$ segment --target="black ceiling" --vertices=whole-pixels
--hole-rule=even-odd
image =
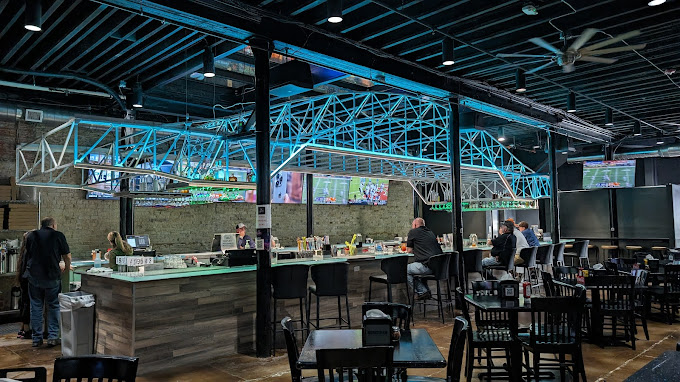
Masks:
[[[656,134],[655,128],[663,130],[672,143],[680,125],[680,24],[680,1],[670,1],[655,7],[647,6],[647,0],[607,1],[578,0],[558,1],[533,1],[539,15],[529,16],[521,12],[525,1],[460,1],[344,0],[344,20],[338,24],[327,23],[327,2],[306,0],[230,1],[194,1],[196,7],[244,3],[258,8],[271,17],[291,18],[456,77],[481,81],[504,90],[514,91],[516,68],[532,69],[546,62],[531,59],[497,58],[496,53],[546,54],[546,50],[527,41],[531,38],[540,37],[559,48],[561,34],[567,35],[569,44],[586,28],[598,28],[589,45],[632,30],[641,30],[641,35],[625,41],[629,44],[647,43],[647,47],[637,52],[612,53],[605,56],[618,59],[614,64],[577,62],[575,72],[564,73],[556,63],[527,76],[527,91],[524,96],[547,105],[565,109],[568,89],[577,92],[577,115],[604,128],[604,107],[614,108],[614,126],[607,127],[622,138],[632,133],[632,116],[652,125],[644,127],[647,137]],[[117,92],[128,93],[135,82],[142,83],[146,96],[144,111],[140,111],[140,118],[174,120],[186,116],[208,118],[229,112],[213,105],[228,106],[248,100],[253,81],[252,54],[247,46],[145,16],[143,8],[134,13],[87,0],[43,1],[43,32],[29,32],[23,28],[24,1],[0,0],[0,67],[49,73],[68,73],[98,81]],[[114,101],[105,97],[36,91],[15,86],[0,86],[0,97],[84,107],[111,115],[120,115],[120,110]],[[0,71],[0,80],[18,84],[102,92],[100,88],[75,80],[22,75]],[[389,89],[362,79],[342,78],[301,96],[342,90]],[[201,53],[209,45],[217,57],[217,76],[209,80],[200,77]],[[441,41],[447,34],[456,41],[456,64],[449,67],[441,66]],[[272,59],[273,66],[286,60],[276,54]],[[496,126],[501,120],[485,120],[487,126]],[[620,42],[609,47],[625,46]],[[119,89],[122,80],[127,86]]]

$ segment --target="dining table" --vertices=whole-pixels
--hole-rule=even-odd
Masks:
[[[408,330],[402,330],[399,342],[394,344],[393,367],[402,369],[413,368],[444,368],[448,364],[439,349],[426,329],[416,329],[412,328]],[[321,329],[310,332],[298,359],[297,366],[301,369],[317,369],[316,350],[323,349],[350,349],[362,347],[362,330],[358,329],[326,330]]]
[[[680,380],[680,351],[675,351],[671,350],[663,353],[648,363],[625,380],[625,382],[645,382],[678,381]]]
[[[501,299],[499,295],[489,296],[485,295],[481,296],[465,295],[465,300],[477,309],[488,311],[507,312],[510,320],[510,331],[512,337],[517,338],[519,329],[518,316],[520,312],[531,312],[531,299],[509,299],[511,300]],[[522,350],[520,341],[518,340],[513,342],[512,348],[510,352],[510,366],[507,368],[510,381],[522,381]]]

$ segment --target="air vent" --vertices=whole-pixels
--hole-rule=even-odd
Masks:
[[[25,120],[29,122],[37,122],[39,123],[43,121],[43,111],[41,110],[30,109],[26,109],[25,116]]]

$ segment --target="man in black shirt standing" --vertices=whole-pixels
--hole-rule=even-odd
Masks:
[[[31,232],[27,238],[26,261],[26,275],[29,281],[30,314],[33,331],[33,347],[40,347],[43,342],[43,306],[47,305],[47,323],[48,333],[47,346],[51,347],[59,344],[59,306],[58,295],[61,289],[61,273],[66,269],[70,269],[71,255],[65,236],[57,230],[55,218],[47,217],[41,220],[41,229]],[[64,268],[59,267],[62,258],[65,264]]]
[[[427,267],[430,257],[443,253],[434,233],[430,229],[426,227],[424,219],[420,218],[415,218],[412,223],[412,229],[409,231],[407,241],[407,252],[414,253],[415,261],[407,266],[407,278],[409,286],[417,293],[416,299],[421,300],[432,297],[428,285],[412,277],[415,275],[423,275],[432,274],[432,271]]]

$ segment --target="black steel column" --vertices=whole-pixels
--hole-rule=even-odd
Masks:
[[[272,48],[272,42],[253,38],[250,42],[255,61],[255,109],[256,143],[256,194],[258,226],[257,231],[257,240],[262,242],[256,244],[258,258],[256,278],[256,353],[257,357],[268,357],[271,352],[272,337],[271,332],[271,276],[270,239],[271,228],[270,151],[270,135],[269,116],[270,112],[269,87],[269,65]]]
[[[313,174],[306,174],[307,199],[306,211],[307,213],[307,237],[312,237],[313,235],[313,196],[314,192],[313,187]]]
[[[552,239],[552,243],[556,244],[560,242],[559,204],[558,183],[558,172],[556,162],[557,136],[555,132],[548,132],[549,139],[548,148],[550,179],[550,188],[551,192],[550,199],[550,206],[552,222],[551,227]]]
[[[615,189],[608,189],[609,199],[609,212],[610,232],[610,236],[612,239],[611,244],[616,246],[617,242],[613,239],[618,237],[618,220],[617,195]],[[604,152],[605,160],[613,160],[613,147],[610,145],[605,145]]]
[[[125,197],[119,197],[119,232],[124,239],[128,235],[134,235],[134,212],[133,208],[134,204],[134,199]],[[129,183],[130,185],[130,179],[121,179],[120,192],[125,193],[130,190]],[[120,139],[119,144],[124,145],[126,142],[126,129],[123,127],[120,132]]]
[[[449,153],[451,164],[452,205],[452,225],[454,240],[454,245],[455,249],[462,257],[463,247],[463,230],[462,207],[462,193],[460,183],[461,176],[460,155],[460,124],[459,107],[457,103],[457,99],[451,99],[451,108],[449,122]]]

